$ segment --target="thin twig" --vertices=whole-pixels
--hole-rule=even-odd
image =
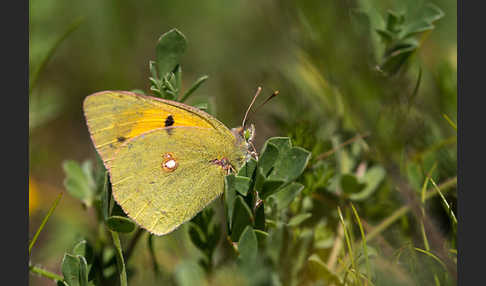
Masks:
[[[340,144],[336,147],[328,151],[317,156],[316,160],[323,160],[332,155],[340,149],[360,139],[362,139],[367,137],[371,134],[370,133],[367,133],[363,134],[359,134],[352,138],[351,138],[344,142]]]

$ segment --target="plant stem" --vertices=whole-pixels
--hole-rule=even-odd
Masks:
[[[62,281],[63,279],[63,277],[57,274],[41,268],[31,265],[30,264],[29,269],[30,271],[34,273],[38,274],[46,278],[51,279],[57,282],[58,281]]]
[[[127,286],[127,280],[126,269],[124,261],[123,256],[120,240],[117,232],[111,231],[110,229],[110,231],[116,251],[116,257],[118,270],[119,272],[120,286]]]
[[[323,160],[330,156],[340,149],[360,139],[362,139],[367,137],[371,134],[370,133],[367,133],[363,134],[359,134],[352,138],[342,143],[335,148],[328,151],[317,156],[316,161]]]

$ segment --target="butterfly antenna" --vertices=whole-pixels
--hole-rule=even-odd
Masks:
[[[260,93],[262,89],[263,88],[259,86],[246,112],[241,126],[244,128],[246,123],[247,118],[250,110],[256,99]]]
[[[269,101],[273,98],[279,94],[279,91],[277,90],[275,91],[261,104],[256,108],[254,112],[256,112]]]

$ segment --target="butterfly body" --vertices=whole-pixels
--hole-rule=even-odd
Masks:
[[[84,102],[84,112],[93,143],[110,174],[113,197],[127,214],[138,224],[154,234],[161,235],[169,233],[194,216],[212,201],[224,192],[224,176],[232,171],[238,170],[248,157],[248,144],[241,134],[240,129],[229,130],[226,126],[210,115],[198,109],[178,102],[160,99],[123,91],[105,91],[88,96]]]

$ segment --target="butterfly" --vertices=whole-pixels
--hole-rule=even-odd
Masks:
[[[211,115],[199,109],[179,102],[147,96],[125,91],[102,91],[86,97],[83,104],[84,114],[92,141],[106,168],[109,172],[113,197],[129,217],[139,225],[155,235],[168,234],[190,219],[224,192],[224,178],[227,174],[237,171],[249,158],[257,156],[253,144],[254,126],[244,130],[245,120],[251,105],[246,114],[242,127],[230,129]],[[261,88],[260,87],[252,102],[253,103]]]

